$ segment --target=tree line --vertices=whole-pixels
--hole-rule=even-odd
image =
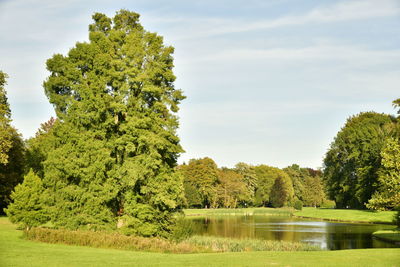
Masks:
[[[234,168],[218,167],[216,163],[209,157],[198,159],[191,159],[187,164],[183,164],[177,167],[178,171],[183,177],[184,192],[186,201],[184,205],[191,208],[231,208],[255,206],[256,207],[274,207],[295,206],[300,209],[303,206],[321,206],[325,201],[326,205],[328,202],[325,196],[320,170],[316,170],[309,168],[302,168],[295,164],[291,166],[281,169],[262,164],[255,166],[241,162],[236,164]]]

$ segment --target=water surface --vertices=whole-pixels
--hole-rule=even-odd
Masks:
[[[347,249],[372,248],[378,248],[399,247],[393,244],[374,239],[371,234],[375,231],[386,229],[392,229],[396,226],[373,224],[361,224],[330,222],[282,216],[267,216],[263,215],[243,216],[231,216],[216,216],[188,218],[194,222],[195,230],[195,234],[203,235],[238,238],[253,238],[269,240],[280,240],[302,242],[317,245],[324,249],[334,250]]]

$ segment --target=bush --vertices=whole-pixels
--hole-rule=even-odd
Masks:
[[[335,201],[331,200],[324,200],[320,207],[320,208],[333,209],[337,206],[336,205]]]
[[[297,210],[302,210],[303,204],[303,202],[302,201],[297,199],[297,200],[294,201],[294,203],[293,207]]]

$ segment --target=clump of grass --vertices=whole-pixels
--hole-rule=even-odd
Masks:
[[[194,244],[186,243],[178,243],[159,238],[149,238],[133,236],[128,236],[117,233],[86,231],[76,230],[76,231],[61,229],[34,228],[24,232],[25,239],[50,243],[58,243],[62,244],[86,246],[101,248],[111,248],[127,250],[156,252],[177,253],[189,253],[210,252],[210,249]]]
[[[204,247],[216,252],[232,252],[255,251],[314,251],[321,250],[319,247],[303,243],[298,242],[276,241],[267,240],[251,239],[238,239],[217,237],[205,236],[194,236],[184,241],[184,242],[189,244]]]

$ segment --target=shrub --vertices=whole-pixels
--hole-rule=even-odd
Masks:
[[[300,200],[298,199],[294,201],[294,203],[293,207],[297,210],[302,210],[303,204],[304,203]]]

